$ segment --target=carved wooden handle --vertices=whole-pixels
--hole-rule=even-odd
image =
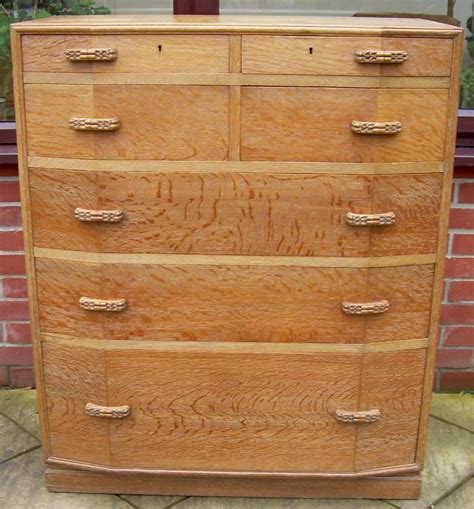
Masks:
[[[67,49],[64,54],[66,59],[73,62],[90,61],[114,61],[117,57],[117,50],[112,48],[103,48],[81,49],[76,48],[72,49]]]
[[[98,405],[91,403],[87,403],[85,406],[85,413],[90,416],[97,417],[104,417],[109,418],[120,419],[126,417],[130,415],[130,407],[127,405],[112,407]]]
[[[342,422],[351,423],[368,423],[375,422],[380,420],[380,412],[378,409],[374,409],[366,411],[347,411],[339,409],[335,411],[335,415],[336,419]]]
[[[119,222],[123,219],[124,215],[123,211],[119,210],[94,210],[79,208],[74,209],[74,215],[77,220],[84,222],[94,222],[115,223]]]
[[[358,63],[369,64],[401,64],[407,60],[407,52],[402,50],[360,50],[355,52],[355,59]]]
[[[120,126],[120,120],[117,118],[78,118],[74,117],[69,119],[69,127],[75,130],[82,131],[113,131],[117,130]]]
[[[357,134],[372,135],[385,135],[396,134],[400,132],[402,128],[402,124],[398,121],[388,122],[374,122],[356,121],[352,121],[351,126],[352,131]]]
[[[395,223],[396,217],[395,213],[391,212],[376,214],[359,214],[348,212],[346,215],[346,223],[351,226],[381,226],[390,225]]]
[[[389,302],[386,300],[380,300],[380,301],[364,303],[342,302],[342,308],[343,312],[349,315],[381,314],[387,312],[390,306]]]
[[[124,299],[114,299],[108,300],[91,298],[87,297],[81,297],[79,301],[79,306],[83,309],[90,311],[120,312],[126,309],[127,305],[127,301]]]

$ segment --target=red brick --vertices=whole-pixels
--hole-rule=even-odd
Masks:
[[[474,182],[472,183],[461,183],[459,186],[459,202],[462,203],[474,203]]]
[[[33,368],[29,367],[23,368],[11,368],[11,386],[21,388],[24,387],[35,387],[34,373]]]
[[[0,226],[21,226],[22,222],[21,217],[21,206],[12,205],[14,206],[0,206]]]
[[[9,343],[31,343],[31,324],[28,322],[24,323],[6,323],[6,341]]]
[[[0,234],[0,251],[23,251],[24,247],[23,242],[23,231],[2,231]]]
[[[446,258],[445,277],[448,278],[474,278],[474,260],[467,258]]]
[[[15,365],[28,366],[32,365],[33,360],[31,347],[22,347],[18,346],[10,347],[4,346],[0,348],[0,364],[7,365]]]
[[[28,302],[26,301],[0,301],[0,320],[7,321],[25,321],[29,320]]]
[[[441,348],[437,350],[436,363],[436,367],[441,368],[467,368],[471,367],[472,361],[472,355],[473,351],[469,349],[459,349]]]
[[[440,383],[439,385],[441,390],[472,390],[474,387],[474,371],[445,371],[440,373]]]
[[[20,196],[19,181],[0,181],[0,202],[20,202]]]
[[[3,281],[3,293],[4,297],[9,298],[27,298],[27,283],[26,279],[22,278],[4,278]]]
[[[1,366],[3,367],[0,367],[0,386],[4,387],[5,386],[9,386],[10,383],[9,378],[9,374],[8,369],[9,368]]]
[[[450,210],[449,227],[456,229],[474,229],[474,209],[460,208],[451,208]]]
[[[446,346],[474,346],[474,327],[451,327],[446,330],[444,342]]]
[[[453,254],[462,255],[474,255],[474,234],[455,234],[453,242],[452,249]],[[474,260],[470,262],[474,264]]]
[[[474,301],[474,281],[453,281],[450,283],[450,287],[448,299],[450,301]]]
[[[0,275],[25,275],[25,259],[24,255],[18,255],[0,255]]]
[[[441,319],[441,324],[474,324],[474,304],[442,304]]]

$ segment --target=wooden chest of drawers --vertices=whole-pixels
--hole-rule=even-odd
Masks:
[[[24,218],[47,484],[53,490],[140,493],[321,497],[416,498],[419,493],[439,314],[457,105],[462,32],[457,28],[422,20],[318,18],[173,18],[67,17],[17,24],[13,31]]]

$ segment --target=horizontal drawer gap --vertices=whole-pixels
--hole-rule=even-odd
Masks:
[[[212,265],[227,266],[231,265],[248,266],[285,266],[308,267],[352,267],[359,268],[382,267],[392,267],[410,265],[422,265],[435,263],[437,258],[436,254],[418,255],[407,255],[372,257],[308,257],[286,256],[252,256],[230,255],[196,255],[174,254],[141,254],[119,253],[100,253],[43,248],[35,247],[34,252],[35,257],[42,258],[87,263],[122,264],[140,264],[145,265],[149,264],[164,265]]]
[[[65,344],[77,341],[78,346],[106,350],[148,350],[172,352],[245,353],[280,354],[298,354],[324,352],[348,353],[386,352],[427,348],[429,339],[418,339],[400,340],[376,343],[359,344],[337,343],[286,343],[232,342],[196,341],[158,341],[118,340],[102,340],[50,333],[41,333],[43,341]]]
[[[187,73],[72,73],[24,72],[24,84],[65,84],[78,85],[82,84],[101,85],[117,84],[122,85],[132,84],[195,85],[273,86],[315,86],[353,88],[364,88],[368,87],[379,88],[449,88],[451,79],[443,77],[389,77],[367,76],[330,76],[257,74],[223,73],[209,73],[203,74]]]
[[[444,172],[444,162],[429,162],[397,163],[335,163],[313,162],[241,161],[175,161],[145,160],[141,161],[133,160],[92,160],[61,158],[37,157],[28,157],[28,163],[31,168],[49,168],[82,171],[140,172],[149,172],[153,173],[166,172],[174,173],[179,172],[199,173],[216,172],[222,173],[227,172],[252,173],[313,174],[321,173],[334,174],[356,174],[366,175],[440,173]]]

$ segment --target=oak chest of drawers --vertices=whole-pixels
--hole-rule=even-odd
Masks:
[[[13,38],[25,232],[47,483],[52,490],[134,493],[325,497],[416,498],[419,493],[438,323],[453,152],[462,33],[458,28],[422,20],[326,18],[172,18],[70,17],[15,24]]]

